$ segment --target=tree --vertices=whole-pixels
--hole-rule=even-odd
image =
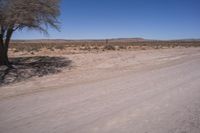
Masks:
[[[59,7],[60,0],[0,0],[0,66],[5,65],[11,68],[12,68],[12,66],[8,59],[8,51],[9,45],[13,32],[24,29],[24,28],[37,30],[47,34],[48,33],[47,31],[48,27],[51,27],[56,29],[59,30],[58,26],[58,22],[57,18],[60,14]]]

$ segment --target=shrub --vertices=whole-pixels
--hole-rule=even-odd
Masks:
[[[122,45],[121,46],[120,44],[119,49],[126,49],[126,46]]]
[[[65,48],[65,46],[63,45],[57,45],[56,44],[55,49],[64,50]]]
[[[115,46],[111,45],[107,44],[109,45],[104,46],[104,48],[102,49],[107,50],[116,50]]]

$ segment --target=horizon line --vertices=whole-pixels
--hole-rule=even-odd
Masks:
[[[152,39],[140,37],[129,37],[131,38],[127,37],[117,37],[115,38],[88,38],[80,39],[76,38],[72,39],[60,38],[49,38],[51,39],[46,38],[30,39],[25,38],[27,39],[12,39],[12,41],[30,41],[34,40],[32,41],[37,40],[64,40],[69,41],[73,40],[71,41],[87,40],[115,40],[119,39],[117,40],[124,39],[138,39],[147,40],[151,41],[149,40],[156,41],[166,41],[181,40],[200,40],[200,38],[185,38],[169,39],[154,39],[150,38]]]

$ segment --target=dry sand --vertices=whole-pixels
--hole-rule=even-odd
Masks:
[[[68,55],[61,55],[73,61],[72,68],[63,70],[63,72],[55,75],[51,75],[39,78],[37,77],[21,82],[0,88],[0,133],[79,133],[92,133],[97,132],[101,133],[105,132],[122,133],[176,133],[200,133],[200,73],[199,69],[200,63],[200,48],[176,48],[174,49],[151,50],[137,51],[118,51],[95,53],[76,54]]]

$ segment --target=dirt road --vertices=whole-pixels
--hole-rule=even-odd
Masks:
[[[88,62],[85,59],[85,64],[90,64],[84,69],[84,63],[80,61],[76,63],[83,66],[80,70],[72,73],[74,74],[73,83],[70,78],[66,79],[68,73],[73,74],[67,71],[61,74],[55,75],[53,79],[46,77],[9,86],[4,88],[0,88],[1,95],[0,106],[0,133],[200,133],[200,53],[199,49],[191,48],[192,49],[167,50],[159,51],[128,53],[130,52],[115,53],[104,55],[107,59],[102,61],[99,55],[95,58],[90,55],[84,55]],[[19,93],[20,90],[30,90],[35,88],[32,86],[40,86],[37,88],[44,88],[44,83],[52,89],[45,89],[42,91],[29,91],[25,93]],[[68,58],[77,59],[81,57],[74,55]],[[104,64],[98,64],[97,58]],[[116,59],[120,57],[120,62]],[[78,74],[80,77],[75,78]]]

